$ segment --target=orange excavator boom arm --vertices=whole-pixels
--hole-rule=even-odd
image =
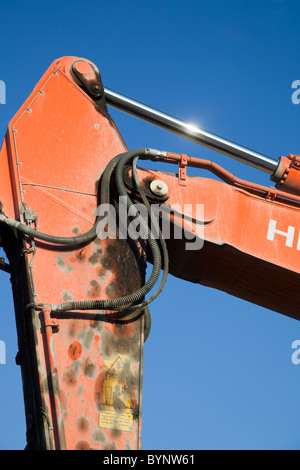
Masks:
[[[122,102],[121,96],[103,86],[98,68],[90,61],[75,57],[64,57],[53,62],[9,125],[1,151],[1,204],[0,219],[1,241],[10,263],[3,268],[11,273],[19,345],[18,362],[21,366],[29,449],[140,449],[143,363],[143,347],[149,333],[150,321],[148,306],[161,292],[169,272],[182,279],[216,288],[299,320],[298,297],[300,234],[300,194],[298,182],[299,156],[282,157],[279,162],[225,141],[198,129],[185,128],[185,123],[148,108]],[[271,174],[277,186],[268,188],[238,179],[213,163],[185,155],[150,149],[128,150],[116,126],[107,111],[107,103],[116,106],[121,104],[125,110],[177,133],[187,133],[188,138],[259,168]],[[221,180],[190,176],[188,170],[190,166],[210,171]],[[143,169],[139,163],[148,158],[158,164],[157,170]],[[160,161],[175,166],[175,173],[159,172]],[[150,275],[146,274],[147,261],[151,263]]]

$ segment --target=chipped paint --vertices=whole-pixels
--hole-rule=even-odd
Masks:
[[[94,335],[94,331],[91,329],[90,329],[85,328],[81,329],[78,335],[78,338],[82,346],[85,351],[91,351],[91,350],[93,346]]]
[[[74,298],[73,294],[72,294],[66,290],[64,290],[61,292],[61,296],[64,301],[73,301],[74,299]]]
[[[58,268],[62,271],[64,271],[66,263],[65,262],[61,256],[62,255],[57,255],[56,258],[56,263]]]
[[[66,267],[67,274],[68,273],[70,275],[71,275],[74,269],[73,266],[69,265]]]

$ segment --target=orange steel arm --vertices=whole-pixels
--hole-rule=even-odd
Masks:
[[[103,312],[100,322],[95,320],[96,311],[86,314],[78,312],[53,315],[52,309],[34,307],[35,303],[42,302],[52,304],[74,299],[88,300],[97,298],[108,299],[123,296],[137,289],[144,281],[144,252],[135,253],[126,240],[101,240],[97,238],[88,243],[63,246],[26,236],[2,224],[1,229],[2,242],[10,262],[19,344],[18,358],[22,371],[29,449],[87,449],[140,448],[140,415],[144,322],[144,317],[133,323],[124,324],[110,323]],[[123,141],[101,102],[95,101],[76,84],[68,71],[75,58],[65,58],[54,62],[36,86],[28,99],[10,123],[1,152],[1,198],[5,214],[13,219],[32,225],[28,219],[31,209],[37,216],[37,229],[45,233],[63,237],[74,237],[86,232],[94,225],[99,180],[108,162],[116,155],[127,150]]]
[[[103,196],[107,172],[115,175],[114,157],[128,155],[128,151],[114,123],[107,112],[100,75],[95,65],[85,59],[66,57],[55,61],[37,84],[30,96],[10,123],[0,154],[1,168],[0,180],[3,209],[0,214],[1,242],[9,258],[14,298],[19,347],[18,359],[22,372],[29,449],[140,449],[143,346],[150,325],[145,301],[133,301],[129,311],[115,305],[115,299],[124,299],[143,288],[145,280],[146,259],[153,263],[153,271],[169,266],[169,272],[181,278],[219,289],[299,320],[298,299],[300,236],[300,196],[290,194],[290,187],[295,193],[295,158],[289,158],[277,179],[283,188],[289,172],[289,186],[286,192],[273,188],[267,188],[237,179],[214,163],[178,154],[145,150],[145,157],[178,165],[178,172],[173,174],[134,168],[133,156],[124,167],[124,183],[134,205],[144,202],[143,194],[152,208],[155,204],[161,213],[162,234],[165,222],[170,224],[170,236],[164,236],[168,254],[167,263],[156,266],[154,251],[149,250],[150,240],[135,240],[121,236],[109,237],[111,227],[102,225],[102,236],[93,232],[98,209]],[[188,165],[212,171],[223,181],[194,177],[187,175]],[[116,196],[115,179],[106,193],[116,212],[120,211],[120,202]],[[48,234],[50,239],[32,235],[32,231]],[[88,240],[76,237],[92,232]],[[63,243],[58,237],[69,238],[68,243]],[[18,222],[28,231],[22,232]]]
[[[170,273],[182,279],[222,290],[230,294],[296,319],[300,319],[299,306],[300,298],[297,287],[299,278],[300,236],[300,197],[272,188],[262,186],[238,179],[222,168],[210,161],[187,157],[187,164],[213,173],[226,183],[206,178],[187,176],[185,185],[181,186],[179,176],[154,171],[140,170],[140,180],[144,182],[144,187],[149,186],[149,179],[157,179],[167,184],[168,188],[169,198],[165,203],[169,209],[162,212],[163,217],[178,225],[184,226],[187,237],[166,239],[170,262]],[[201,249],[197,249],[196,238],[194,242],[196,249],[186,249],[186,243],[191,243],[191,235],[198,236],[205,240]],[[190,224],[183,221],[185,205],[193,207],[189,214],[193,220]],[[182,156],[171,154],[161,160],[179,164]],[[195,206],[203,204],[203,220],[197,220]],[[182,213],[177,214],[177,219],[173,214],[178,212],[178,202]]]

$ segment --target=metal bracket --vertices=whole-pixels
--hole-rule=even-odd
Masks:
[[[265,197],[266,200],[269,200],[274,201],[276,198],[277,194],[275,190],[272,189],[274,188],[269,188],[269,190]]]
[[[70,71],[75,81],[94,101],[101,110],[106,114],[107,114],[106,100],[104,94],[104,89],[99,71],[94,64],[80,59],[73,62]]]
[[[57,333],[59,330],[59,323],[57,319],[51,318],[45,318],[45,327],[51,327],[53,333]]]
[[[49,306],[44,306],[42,310],[43,312],[44,320],[44,324],[45,330],[48,326],[49,327],[52,329],[52,333],[57,333],[59,330],[59,322],[56,318],[52,318],[51,315],[51,307]]]
[[[179,185],[181,186],[185,186],[187,185],[186,176],[186,168],[188,161],[188,156],[184,154],[181,154],[181,159],[179,163],[178,161],[178,171]]]
[[[28,224],[26,225],[31,225],[33,222],[36,228],[37,227],[37,223],[38,217],[36,213],[32,210],[28,209],[25,209],[24,214],[23,213],[24,221]]]

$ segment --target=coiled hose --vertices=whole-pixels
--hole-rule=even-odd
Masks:
[[[161,270],[161,253],[160,248],[156,240],[151,235],[151,230],[142,217],[139,222],[147,234],[148,243],[152,253],[153,261],[153,266],[151,274],[148,280],[141,288],[134,292],[120,298],[105,300],[77,301],[65,302],[51,308],[55,311],[78,310],[92,310],[96,309],[103,310],[114,309],[134,305],[141,301],[145,296],[154,286],[158,280]],[[123,179],[125,165],[136,157],[140,156],[148,157],[150,149],[136,149],[125,154],[121,154],[120,158],[115,160],[116,166],[116,188],[119,196],[125,196],[127,204],[127,209],[130,210],[130,217],[133,219],[139,215],[139,214],[128,194]],[[129,313],[126,310],[126,315]],[[137,308],[135,305],[135,311]]]
[[[156,298],[165,283],[168,271],[168,255],[165,243],[161,234],[160,230],[156,227],[159,238],[159,244],[151,235],[151,231],[149,226],[141,216],[139,222],[147,234],[148,243],[152,254],[153,266],[151,274],[147,282],[135,292],[117,299],[67,302],[51,306],[53,311],[88,310],[116,310],[117,312],[111,316],[111,320],[116,320],[128,315],[131,311],[141,310],[137,317],[141,316],[143,309]],[[142,148],[120,154],[113,159],[107,166],[101,178],[101,193],[100,204],[109,203],[110,199],[110,195],[111,179],[114,171],[116,175],[116,186],[119,196],[126,196],[127,207],[130,212],[132,220],[140,215],[129,196],[123,180],[124,168],[131,161],[133,168],[133,174],[136,188],[142,199],[151,218],[151,209],[144,192],[138,180],[136,169],[136,163],[138,158],[147,159],[154,159],[159,152],[157,150]],[[78,236],[70,237],[61,237],[45,234],[8,217],[4,213],[0,213],[0,223],[3,223],[19,231],[24,234],[50,243],[64,245],[76,245],[85,244],[90,242],[97,237],[97,227],[98,221],[102,219],[97,216],[94,226],[87,232]],[[159,287],[154,295],[148,300],[144,300],[145,296],[154,286],[158,280],[162,266],[161,259],[162,252],[164,261],[164,272],[162,280]],[[38,306],[48,305],[39,303]]]

